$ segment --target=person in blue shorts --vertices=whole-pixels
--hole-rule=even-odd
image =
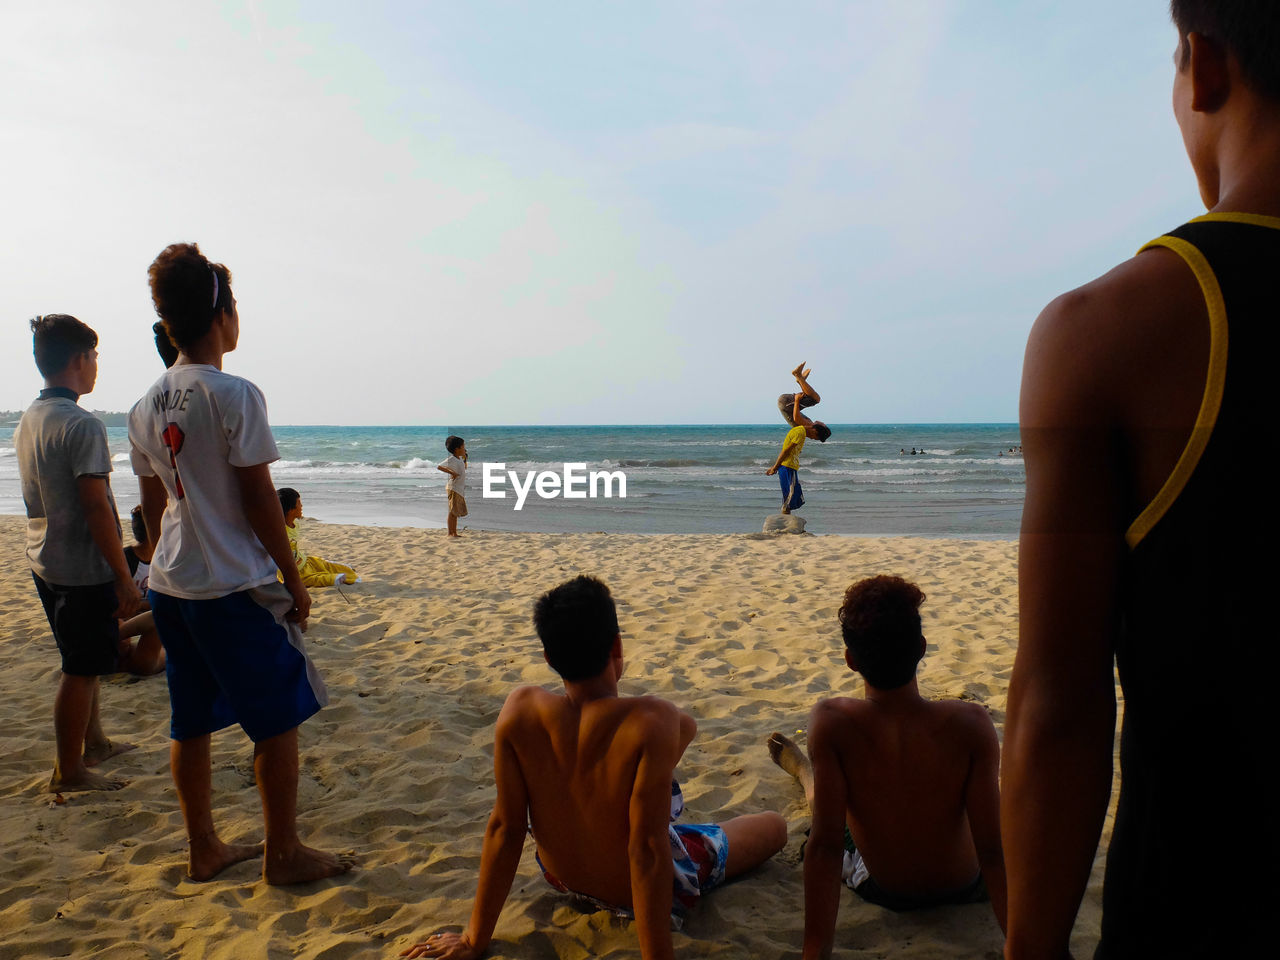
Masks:
[[[781,395],[778,399],[778,408],[791,429],[786,435],[782,449],[774,463],[765,474],[771,476],[776,474],[779,478],[782,495],[781,513],[788,514],[804,505],[803,491],[799,478],[799,458],[806,439],[815,438],[824,444],[831,434],[831,430],[825,423],[811,419],[801,411],[820,402],[820,397],[806,381],[811,370],[806,370],[802,361],[792,372],[802,392]]]
[[[132,408],[128,420],[132,467],[139,477],[144,523],[157,537],[150,570],[149,599],[165,653],[171,705],[171,766],[190,846],[189,876],[207,881],[233,863],[264,854],[263,876],[270,885],[305,882],[343,873],[352,866],[346,859],[304,846],[297,835],[298,726],[327,702],[327,692],[302,644],[310,600],[293,559],[269,466],[278,456],[261,391],[253,383],[222,371],[223,357],[238,345],[240,322],[226,266],[210,263],[194,244],[175,244],[163,250],[148,269],[153,302],[179,358]],[[254,743],[254,771],[264,811],[266,845],[228,845],[218,837],[212,816],[210,734],[237,722]]]

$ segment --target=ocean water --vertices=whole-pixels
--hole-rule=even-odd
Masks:
[[[781,421],[763,425],[410,427],[273,427],[282,458],[271,467],[276,484],[300,490],[306,516],[329,522],[389,526],[443,527],[446,476],[434,466],[447,455],[442,442],[449,431],[464,436],[470,456],[466,495],[470,513],[460,528],[557,532],[666,533],[758,533],[768,515],[778,512],[781,496],[778,480],[763,473],[775,460],[787,428]],[[800,462],[808,531],[819,534],[1013,539],[1017,534],[1025,486],[1022,458],[1008,451],[1020,444],[1017,424],[833,425],[829,442],[807,441]],[[627,497],[606,496],[543,499],[531,488],[521,510],[508,477],[505,499],[482,497],[482,476],[485,462],[516,471],[522,484],[529,471],[562,473],[565,462],[585,463],[588,471],[623,471]],[[0,513],[23,514],[13,443],[13,426],[0,427]],[[122,513],[137,502],[137,486],[129,469],[125,428],[110,427],[108,435],[116,471],[112,485]]]

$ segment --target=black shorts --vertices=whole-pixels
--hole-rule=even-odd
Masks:
[[[61,655],[63,673],[78,676],[99,676],[117,672],[119,629],[114,613],[118,604],[113,582],[86,586],[66,586],[48,583],[33,572],[33,578]]]

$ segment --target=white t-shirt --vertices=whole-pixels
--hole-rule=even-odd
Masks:
[[[169,368],[134,406],[128,416],[131,464],[136,475],[160,477],[168,494],[168,503],[150,569],[150,589],[185,599],[212,599],[276,581],[276,565],[254,532],[244,512],[234,468],[274,462],[280,456],[270,430],[263,393],[252,383],[207,365],[185,364]]]
[[[450,475],[447,480],[447,491],[462,494],[465,486],[466,462],[460,458],[452,455],[440,462],[437,466],[447,468],[458,474],[457,478]]]

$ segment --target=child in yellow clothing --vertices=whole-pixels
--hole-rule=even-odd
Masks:
[[[300,494],[294,488],[281,488],[277,491],[284,516],[287,536],[304,585],[309,588],[330,586],[340,583],[352,584],[359,580],[355,570],[346,565],[325,560],[315,556],[308,556],[300,544],[295,522],[302,518],[302,505]]]

